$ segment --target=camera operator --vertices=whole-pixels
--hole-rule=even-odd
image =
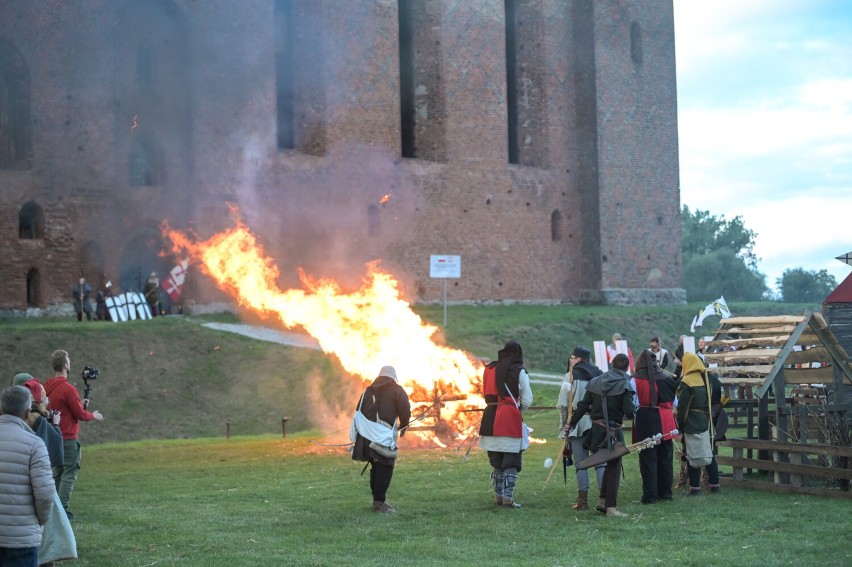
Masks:
[[[64,465],[53,469],[54,478],[61,503],[69,519],[73,519],[73,515],[68,509],[71,495],[79,472],[81,457],[81,449],[78,439],[79,421],[104,420],[103,415],[98,411],[89,412],[85,408],[89,400],[81,401],[76,387],[67,380],[71,367],[69,354],[63,350],[58,350],[51,354],[51,363],[56,375],[45,382],[45,389],[49,399],[49,409],[61,412],[60,429],[62,433]]]

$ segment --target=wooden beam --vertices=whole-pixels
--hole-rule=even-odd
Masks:
[[[775,471],[785,473],[841,479],[848,479],[852,480],[852,469],[819,466],[813,465],[798,465],[789,463],[766,460],[742,458],[730,457],[719,454],[716,458],[719,465],[747,468],[754,468],[760,470]]]
[[[765,379],[761,377],[720,377],[719,380],[724,385],[761,385]]]
[[[785,368],[784,371],[785,384],[811,384],[826,383],[830,384],[834,382],[834,374],[833,367],[823,367],[819,368]]]
[[[805,315],[799,316],[779,315],[777,316],[736,317],[727,318],[722,320],[720,324],[727,325],[765,326],[789,324],[795,325],[800,323],[806,319]]]
[[[827,348],[822,346],[812,348],[801,351],[793,351],[788,355],[786,363],[791,364],[801,364],[817,362],[831,363],[832,359],[831,355]]]
[[[793,325],[786,326],[764,327],[733,327],[720,329],[719,334],[724,335],[729,334],[752,335],[771,335],[784,333],[785,334],[791,333],[797,328]]]
[[[732,351],[721,353],[709,353],[704,356],[708,363],[717,363],[722,366],[729,366],[739,364],[773,364],[781,349],[767,348],[747,348],[745,349]]]
[[[852,458],[852,447],[835,445],[812,443],[788,443],[770,440],[745,439],[731,438],[716,442],[719,446],[736,447],[745,449],[790,452],[805,454],[814,454],[830,456],[847,457]]]
[[[770,365],[741,365],[743,366],[718,367],[708,368],[708,371],[715,373],[721,376],[723,375],[727,377],[732,374],[737,374],[757,376],[766,376],[771,372],[773,367]]]
[[[837,498],[852,499],[852,491],[846,491],[805,487],[797,487],[761,481],[749,480],[736,480],[732,478],[724,477],[720,477],[720,483],[726,486],[732,486],[766,491],[780,493],[791,493],[830,497]]]

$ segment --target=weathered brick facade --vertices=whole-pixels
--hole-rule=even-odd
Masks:
[[[70,287],[82,272],[96,290],[107,277],[127,288],[140,287],[149,270],[166,271],[176,262],[162,255],[161,221],[206,237],[232,225],[228,204],[233,203],[281,268],[283,286],[296,284],[296,266],[317,277],[332,276],[349,286],[362,278],[365,263],[375,259],[399,277],[411,301],[441,301],[444,282],[429,278],[429,254],[460,254],[463,277],[449,281],[449,301],[679,302],[681,274],[674,34],[672,0],[205,0],[0,0],[0,312],[19,313],[30,307],[51,310],[70,302]],[[203,303],[222,299],[207,281],[191,275],[187,299]]]

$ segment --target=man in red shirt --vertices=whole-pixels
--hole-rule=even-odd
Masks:
[[[60,412],[61,417],[59,426],[63,437],[63,447],[64,465],[53,469],[53,475],[59,498],[70,520],[74,516],[68,509],[71,495],[79,472],[81,457],[81,451],[78,437],[80,421],[103,420],[103,415],[98,411],[89,412],[85,408],[89,400],[81,402],[77,388],[67,380],[71,367],[70,358],[65,350],[57,350],[51,356],[51,364],[56,374],[44,384],[49,400],[49,409]]]

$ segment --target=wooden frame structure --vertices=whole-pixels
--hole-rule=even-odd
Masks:
[[[839,343],[820,313],[807,311],[800,316],[736,317],[723,319],[712,340],[706,344],[711,351],[704,356],[711,371],[717,374],[723,385],[749,386],[755,390],[759,411],[759,439],[769,439],[769,393],[771,388],[775,394],[776,418],[780,440],[786,440],[788,418],[794,411],[786,395],[786,385],[810,386],[833,385],[832,392],[839,392],[841,384],[852,385],[852,365],[846,352]],[[842,400],[834,400],[826,409],[849,415],[852,409],[844,406]]]

